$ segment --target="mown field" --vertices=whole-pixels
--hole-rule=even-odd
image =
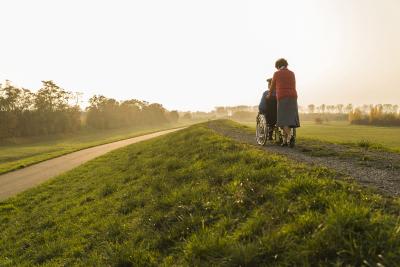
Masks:
[[[0,144],[0,174],[36,163],[42,161],[82,149],[99,145],[112,142],[137,136],[161,130],[178,127],[191,124],[189,122],[185,122],[149,127],[133,127],[105,130],[85,129],[75,134],[71,134],[48,136],[29,138],[18,138],[10,139]]]
[[[363,189],[352,183],[335,180],[336,174],[325,169],[296,164],[284,157],[266,153],[250,146],[238,143],[216,134],[203,124],[194,126],[173,134],[119,149],[85,164],[38,187],[27,191],[16,197],[0,203],[0,266],[72,266],[304,266],[394,266],[400,262],[400,224],[398,220],[400,204],[398,199],[389,199]]]
[[[400,127],[388,127],[372,126],[352,125],[344,121],[334,121],[321,124],[316,124],[315,122],[307,121],[302,121],[301,126],[298,130],[298,134],[299,138],[314,139],[336,143],[352,143],[367,142],[393,150],[400,152]],[[255,128],[255,122],[250,122],[239,122],[241,123]]]

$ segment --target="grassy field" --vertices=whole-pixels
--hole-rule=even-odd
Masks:
[[[108,130],[103,130],[85,129],[80,132],[74,134],[50,136],[29,138],[19,138],[11,139],[6,143],[0,144],[0,174],[36,163],[45,160],[82,149],[133,137],[156,131],[188,125],[190,124],[189,122],[183,123],[168,124],[151,127],[133,127]]]
[[[0,202],[0,266],[76,266],[308,266],[396,266],[400,260],[400,226],[398,218],[400,205],[398,199],[388,199],[363,189],[354,184],[334,179],[335,174],[325,169],[296,164],[283,157],[265,153],[248,145],[238,143],[216,134],[203,125],[196,125],[177,133],[133,145],[114,151],[5,202]]]
[[[343,122],[335,121],[326,123],[319,125],[314,122],[309,121],[301,122],[301,126],[298,130],[298,134],[299,138],[306,138],[337,143],[351,143],[368,142],[382,146],[396,151],[400,151],[400,127],[385,127],[371,126],[351,125],[347,122]],[[255,127],[255,122],[240,122],[246,125],[253,127]]]

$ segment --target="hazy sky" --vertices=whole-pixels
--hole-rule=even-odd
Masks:
[[[58,0],[0,0],[0,80],[9,79],[17,85],[38,90],[41,80],[52,79],[62,87],[70,90],[83,92],[87,99],[95,93],[118,99],[134,98],[161,103],[168,109],[191,110],[209,110],[218,105],[257,105],[265,84],[265,79],[273,74],[275,60],[280,57],[286,57],[291,69],[296,73],[299,101],[301,105],[327,103],[400,103],[400,0],[291,0],[282,1],[184,0],[144,0],[140,1]]]

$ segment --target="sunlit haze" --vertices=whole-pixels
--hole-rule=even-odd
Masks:
[[[163,104],[167,109],[211,111],[215,106],[257,105],[265,86],[265,79],[273,75],[275,59],[284,57],[288,60],[290,69],[296,73],[299,105],[350,103],[357,104],[400,103],[400,0],[304,0],[282,1],[191,1],[187,0],[155,1],[53,1],[31,1],[5,0],[0,3],[0,27],[1,31],[0,54],[0,80],[10,79],[16,85],[36,90],[41,86],[41,80],[53,80],[62,87],[69,90],[83,92],[86,100],[95,93],[122,100],[134,98]]]

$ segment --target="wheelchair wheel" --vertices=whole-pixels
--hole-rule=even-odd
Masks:
[[[265,145],[266,142],[268,137],[268,129],[265,116],[262,114],[258,114],[257,118],[256,133],[256,140],[257,144],[261,145]]]

